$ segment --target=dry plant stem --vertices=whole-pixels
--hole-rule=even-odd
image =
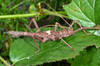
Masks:
[[[12,66],[6,62],[8,61],[5,61],[0,55],[0,60],[7,66]]]

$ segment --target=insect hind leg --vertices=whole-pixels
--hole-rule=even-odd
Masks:
[[[78,25],[79,25],[86,35],[90,35],[92,34],[88,34],[79,23],[77,20],[74,20],[70,26],[71,29],[72,27],[76,21]]]

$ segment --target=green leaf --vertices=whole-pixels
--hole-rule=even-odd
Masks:
[[[69,5],[65,5],[64,8],[68,15],[69,15],[70,19],[75,20],[75,19],[79,21],[81,25],[87,27],[92,27],[96,25],[94,24],[98,25],[100,20],[99,16],[100,18],[100,12],[99,14],[100,10],[100,4],[99,6],[100,0],[72,0],[72,1]]]
[[[66,38],[63,38],[66,42],[72,46],[76,51],[74,51],[67,46],[64,42],[60,40],[54,41],[48,41],[44,43],[43,43],[38,40],[36,40],[36,41],[40,48],[40,51],[34,55],[34,52],[38,51],[37,50],[37,48],[32,38],[28,37],[19,38],[15,40],[13,44],[11,45],[10,50],[10,58],[13,63],[13,64],[18,65],[37,65],[42,64],[46,62],[50,62],[59,61],[65,59],[67,59],[75,57],[75,56],[80,54],[78,53],[88,46],[92,45],[96,45],[96,46],[100,47],[100,37],[93,35],[87,35],[85,34],[81,31],[76,33],[75,34],[70,36]],[[47,29],[45,28],[44,28],[45,30]]]
[[[90,30],[89,32],[94,34],[95,35],[100,36],[100,30]]]
[[[71,63],[71,66],[100,66],[100,48],[97,48],[93,46],[92,47],[88,47],[88,48],[81,52],[80,51],[80,55],[75,57],[75,59],[74,57],[72,61],[72,59],[67,60]]]
[[[29,2],[27,1],[23,1],[18,4],[14,6],[10,9],[9,8],[9,12],[16,8],[20,5],[26,2]]]
[[[0,66],[6,66],[4,64],[0,62]]]

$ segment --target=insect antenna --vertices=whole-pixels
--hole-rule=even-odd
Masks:
[[[62,15],[60,15],[50,6],[45,2],[43,1],[40,2],[45,4],[53,10],[58,16],[62,19],[70,26],[70,24],[62,17],[60,16]]]

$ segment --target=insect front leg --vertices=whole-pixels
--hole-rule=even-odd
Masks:
[[[71,29],[73,25],[76,21],[78,25],[79,25],[86,35],[90,35],[92,34],[88,34],[79,23],[77,20],[74,20],[70,26]]]
[[[30,22],[26,30],[26,33],[29,28],[32,22],[33,22],[35,26],[39,33],[40,31],[40,30],[34,18],[30,21]]]
[[[32,37],[38,49],[39,50],[34,53],[34,54],[38,53],[40,50],[40,49],[36,41],[34,36]]]

